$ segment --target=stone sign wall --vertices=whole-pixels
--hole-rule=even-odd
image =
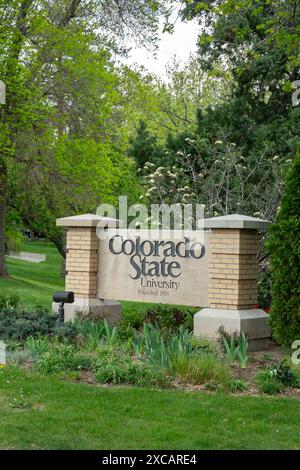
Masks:
[[[237,214],[228,216],[204,219],[203,230],[194,232],[189,236],[169,232],[156,237],[140,231],[132,236],[126,231],[122,233],[117,231],[102,237],[104,227],[116,225],[116,220],[98,216],[93,214],[88,214],[81,216],[69,217],[57,220],[57,224],[67,229],[66,289],[74,292],[76,302],[65,306],[65,320],[71,319],[79,312],[107,319],[112,323],[117,323],[121,317],[121,305],[118,300],[126,300],[195,306],[203,308],[194,316],[194,336],[214,339],[218,338],[218,330],[221,325],[230,333],[244,332],[252,343],[252,349],[264,349],[269,341],[270,331],[267,314],[262,310],[256,308],[258,267],[259,231],[267,229],[269,223],[263,220]],[[52,309],[57,310],[57,304]]]
[[[99,241],[98,270],[98,281],[97,294],[99,298],[151,302],[196,306],[208,306],[208,271],[209,249],[209,233],[202,231],[192,232],[185,236],[179,232],[174,231],[153,236],[149,231],[142,230],[130,236],[130,232],[118,233],[107,238]]]

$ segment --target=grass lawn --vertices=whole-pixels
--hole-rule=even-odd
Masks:
[[[60,277],[61,261],[61,257],[53,243],[40,241],[25,241],[22,247],[22,251],[41,253],[46,254],[46,262],[36,263],[6,257],[7,266],[10,277],[6,279],[0,278],[0,294],[18,293],[23,304],[29,308],[37,305],[42,306],[50,310],[51,306],[53,292],[56,290],[64,290],[64,280]]]
[[[5,368],[0,371],[0,412],[1,416],[0,439],[0,448],[7,449],[180,449],[300,449],[299,417],[300,403],[298,399],[284,398],[235,396],[229,395],[122,387],[100,387],[65,382],[50,376],[42,376],[14,368]]]
[[[58,252],[54,244],[50,242],[40,241],[25,241],[20,251],[25,251],[46,254],[46,262],[36,263],[6,257],[7,266],[10,277],[6,279],[0,278],[0,294],[18,293],[22,302],[28,309],[38,305],[50,310],[52,302],[52,296],[55,290],[64,290],[64,280],[60,277],[61,263],[61,256]],[[122,301],[123,307],[128,308],[132,305],[138,305],[141,311],[148,309],[156,304],[136,302]]]
[[[16,367],[0,367],[0,449],[200,449],[300,449],[299,417],[300,413],[300,402],[297,398],[236,396],[227,394],[150,389],[133,387],[106,387],[68,382],[49,375],[44,376]],[[47,254],[46,262],[34,263],[8,258],[9,279],[0,279],[0,294],[18,293],[26,307],[41,305],[49,309],[53,292],[64,288],[64,282],[60,277],[60,256],[52,244],[45,242],[25,242],[23,250]],[[127,310],[137,303],[123,302]],[[142,311],[153,304],[138,304]]]

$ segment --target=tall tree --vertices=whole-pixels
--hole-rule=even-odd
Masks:
[[[113,97],[113,81],[109,84],[105,75],[107,63],[103,58],[104,50],[120,51],[122,47],[122,40],[130,34],[137,38],[143,43],[155,41],[158,17],[163,8],[162,2],[150,0],[127,1],[123,0],[50,0],[0,0],[0,79],[6,84],[7,94],[7,101],[0,110],[0,276],[6,274],[4,258],[5,242],[5,218],[8,196],[8,169],[20,173],[27,168],[27,176],[38,175],[36,179],[28,178],[31,183],[36,184],[40,181],[44,182],[45,174],[55,176],[53,169],[60,153],[55,151],[56,144],[60,149],[66,139],[74,138],[75,156],[78,149],[78,141],[87,131],[89,122],[89,136],[91,147],[97,155],[101,155],[99,129],[105,134],[103,123],[109,112],[106,106],[109,101],[102,100],[103,107],[99,119],[94,119],[99,101],[94,101],[95,95],[104,97],[110,85]],[[94,66],[97,61],[103,64],[101,77],[104,82],[99,81],[99,68]],[[28,150],[34,147],[36,151],[30,155]],[[69,175],[64,175],[66,181]]]
[[[298,156],[287,175],[284,194],[281,201],[280,207],[275,224],[271,228],[270,239],[268,245],[271,256],[271,271],[273,283],[272,288],[271,324],[275,338],[279,342],[290,348],[293,341],[299,339],[300,335],[300,286],[299,282],[300,274],[300,157]]]

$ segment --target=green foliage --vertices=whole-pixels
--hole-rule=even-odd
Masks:
[[[13,230],[15,229],[9,228],[8,228],[7,227],[5,237],[6,235],[6,244],[7,250],[18,251],[20,250],[24,239],[22,232]]]
[[[74,326],[82,337],[85,345],[93,350],[102,344],[109,346],[113,346],[118,342],[117,331],[117,327],[109,324],[106,320],[102,320],[96,321],[86,318],[82,317],[81,319],[79,318],[74,322]]]
[[[116,334],[118,343],[123,344],[123,345],[128,344],[128,347],[132,347],[133,342],[136,336],[136,330],[132,327],[121,322],[118,326]]]
[[[212,382],[225,385],[230,381],[232,374],[229,366],[224,361],[213,354],[208,354],[202,353],[202,354],[187,356],[180,353],[173,362],[174,371],[181,381],[197,385],[209,382]]]
[[[228,385],[228,390],[232,392],[242,392],[247,390],[247,385],[243,380],[239,379],[235,379],[231,381],[230,381]]]
[[[235,343],[235,339],[233,335],[230,339],[230,344],[224,336],[223,340],[224,346],[226,353],[227,358],[231,364],[232,363],[235,362],[237,358],[237,351]]]
[[[131,139],[129,143],[131,144],[128,150],[129,155],[133,156],[137,163],[138,168],[143,168],[148,161],[152,163],[159,159],[159,150],[157,146],[157,138],[149,133],[147,128],[147,124],[142,120],[140,120],[139,125],[135,139]]]
[[[300,158],[299,155],[291,168],[287,176],[285,188],[285,192],[282,198],[279,211],[276,222],[271,228],[269,241],[267,245],[270,254],[272,281],[272,300],[270,321],[274,337],[278,342],[285,345],[290,348],[293,341],[300,338],[300,285],[299,281],[300,277]]]
[[[239,361],[241,367],[245,368],[247,364],[249,359],[248,354],[248,340],[243,331],[238,337],[237,334],[230,336],[225,332],[224,328],[219,328],[219,334],[223,341],[224,348],[225,350],[226,356],[230,363],[235,363],[233,362]]]
[[[199,57],[201,73],[214,73],[215,78],[221,79],[225,64],[231,78],[229,98],[221,100],[211,106],[197,105],[197,118],[191,117],[187,95],[175,106],[170,98],[169,107],[161,100],[175,124],[176,133],[171,131],[160,147],[161,156],[154,166],[149,164],[143,180],[146,190],[147,203],[203,203],[208,216],[240,213],[274,220],[282,188],[282,179],[299,146],[299,106],[292,106],[291,83],[297,78],[299,59],[297,40],[297,29],[299,25],[299,9],[292,0],[287,1],[257,2],[245,0],[237,3],[232,0],[196,2],[185,0],[181,13],[185,19],[195,18],[208,27],[199,39]],[[173,75],[174,80],[165,94],[173,90],[174,83],[184,89],[189,85],[189,75],[176,70]],[[182,126],[176,126],[177,117],[182,121]],[[262,306],[270,299],[260,299]],[[210,80],[209,76],[202,81],[206,84]],[[247,51],[244,55],[239,50]]]
[[[254,380],[256,385],[261,392],[272,395],[280,393],[283,389],[284,387],[282,383],[274,377],[271,374],[269,369],[265,370],[262,370],[256,373]]]
[[[196,308],[180,307],[159,304],[147,311],[145,318],[145,321],[149,322],[153,324],[157,324],[160,328],[168,330],[175,331],[178,327],[182,326],[192,331],[193,327],[193,318]]]
[[[141,43],[155,43],[158,17],[167,11],[160,1],[114,2],[86,2],[83,9],[81,1],[71,2],[64,0],[53,5],[38,0],[34,3],[30,0],[22,2],[0,2],[1,29],[0,34],[0,75],[7,87],[7,106],[0,106],[0,152],[2,156],[0,170],[0,188],[8,189],[8,209],[6,237],[9,247],[17,248],[18,233],[10,222],[10,214],[14,209],[20,217],[22,226],[41,231],[63,251],[63,238],[61,229],[56,227],[55,218],[70,214],[70,206],[74,213],[94,212],[101,201],[115,203],[119,194],[128,194],[133,200],[139,193],[133,161],[125,156],[129,123],[122,117],[127,113],[128,105],[121,86],[121,74],[111,57],[111,51],[115,54],[121,51],[120,39],[129,36],[138,37]],[[5,207],[1,205],[0,230],[4,231]]]
[[[182,325],[177,332],[172,334],[168,337],[164,338],[159,328],[148,323],[145,323],[143,333],[136,338],[134,346],[136,354],[141,357],[144,357],[146,361],[155,366],[168,369],[172,368],[173,361],[180,354],[187,355],[191,353],[193,349],[190,339],[190,333]]]
[[[233,449],[276,450],[299,449],[299,403],[297,399],[282,397],[272,400],[265,396],[243,396],[237,397],[220,393],[203,393],[184,391],[145,389],[138,387],[100,387],[64,381],[57,377],[35,373],[30,370],[13,367],[7,367],[0,370],[0,413],[1,417],[0,440],[2,447],[10,449],[82,449],[99,451],[99,447],[106,449],[160,449],[192,449],[203,450],[203,454],[209,449],[216,450]],[[23,399],[32,405],[32,412],[28,411],[9,410],[8,405],[15,398],[20,399],[23,389]]]
[[[121,325],[124,325],[132,327],[137,330],[141,328],[143,324],[145,317],[146,313],[139,305],[135,305],[131,304],[130,305],[126,305],[123,307],[122,314]]]
[[[37,369],[43,373],[54,373],[63,371],[90,370],[95,362],[95,358],[90,354],[80,351],[76,351],[73,345],[69,344],[55,342],[51,345],[49,350],[41,354],[37,362]]]
[[[135,361],[129,356],[123,353],[112,350],[104,349],[98,353],[96,364],[94,366],[94,376],[96,381],[100,383],[108,383],[119,384],[124,383],[149,386],[154,385],[166,386],[168,382],[168,379],[165,372],[156,367],[143,363],[140,361]]]
[[[262,308],[270,308],[271,302],[271,293],[272,283],[270,270],[267,269],[267,267],[264,267],[259,274],[258,283],[258,303],[261,309]]]
[[[6,231],[5,235],[6,239],[6,250],[18,251],[21,249],[24,239],[23,232],[22,234],[23,224],[22,219],[19,213],[14,209],[10,209],[6,216]]]
[[[285,386],[297,387],[300,386],[300,384],[299,377],[286,361],[282,361],[282,362],[273,365],[270,369],[270,375],[274,378],[278,380],[280,382]]]
[[[29,336],[26,340],[24,344],[24,348],[30,350],[34,355],[39,356],[47,352],[49,352],[48,351],[50,347],[49,338],[46,336],[35,337]]]
[[[37,307],[35,310],[27,311],[22,307],[18,308],[7,303],[7,300],[6,303],[0,311],[0,338],[5,341],[10,340],[18,341],[24,343],[28,337],[38,337],[42,335],[49,336],[55,335],[59,338],[74,341],[78,333],[76,326],[68,322],[59,324],[57,315],[50,315],[47,311]]]
[[[248,355],[248,340],[246,336],[245,336],[243,332],[239,337],[238,340],[237,355],[241,368],[246,368],[249,358]]]
[[[16,293],[12,293],[8,295],[5,295],[1,294],[0,297],[0,312],[4,311],[8,313],[17,309],[20,305],[20,296]]]

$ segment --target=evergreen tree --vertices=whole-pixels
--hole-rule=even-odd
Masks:
[[[146,162],[153,162],[156,158],[158,149],[157,148],[157,141],[156,136],[153,136],[149,131],[146,123],[142,119],[139,122],[139,128],[138,126],[136,137],[130,140],[131,147],[129,149],[129,155],[135,158],[138,167],[141,168],[145,165]]]
[[[300,338],[300,156],[298,156],[287,175],[285,192],[282,199],[276,223],[271,228],[268,246],[271,256],[272,291],[271,324],[275,339],[290,348],[293,341]]]

